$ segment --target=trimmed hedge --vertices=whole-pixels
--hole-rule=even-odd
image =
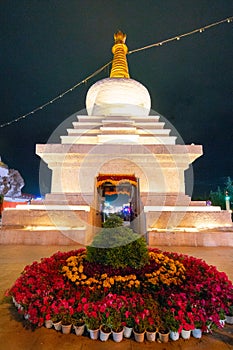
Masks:
[[[120,221],[115,219],[113,215],[104,223],[105,227],[95,236],[91,245],[87,247],[87,261],[92,262],[100,263],[105,265],[109,265],[115,268],[122,268],[130,266],[136,269],[143,267],[147,263],[149,259],[146,241],[145,238],[134,232],[129,228],[122,226],[119,226],[112,227],[113,224],[119,225]],[[121,225],[122,225],[123,221],[119,218],[121,221]]]

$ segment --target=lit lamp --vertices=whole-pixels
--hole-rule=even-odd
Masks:
[[[226,210],[230,210],[230,197],[228,193],[228,191],[226,191],[225,194]]]

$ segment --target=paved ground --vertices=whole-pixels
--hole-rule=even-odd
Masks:
[[[74,334],[64,335],[53,330],[43,328],[37,329],[33,332],[25,328],[21,319],[12,305],[4,302],[0,304],[0,350],[51,350],[55,349],[62,350],[109,350],[142,350],[146,349],[171,350],[226,350],[233,349],[233,326],[228,326],[212,335],[204,335],[199,341],[193,338],[187,341],[181,339],[176,342],[170,342],[166,344],[144,342],[143,344],[136,343],[133,339],[127,340],[124,339],[121,343],[116,343],[111,340],[105,343],[98,341],[89,340],[88,336],[78,337]],[[78,248],[80,246],[30,246],[0,245],[0,299],[2,300],[5,290],[11,286],[25,266],[42,257],[49,256],[58,250],[65,251]],[[221,271],[225,271],[229,277],[233,282],[233,248],[221,247],[208,248],[192,247],[159,247],[164,250],[174,251],[202,258],[208,263],[216,266]]]

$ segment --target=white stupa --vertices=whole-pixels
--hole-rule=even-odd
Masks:
[[[176,136],[170,135],[171,130],[165,128],[165,123],[160,121],[160,115],[150,115],[151,101],[149,91],[139,82],[130,78],[126,56],[128,51],[125,41],[126,35],[119,31],[114,37],[115,41],[112,51],[114,55],[110,77],[99,81],[92,85],[87,93],[86,100],[87,115],[77,115],[77,120],[73,122],[73,127],[67,129],[67,135],[61,136],[61,144],[37,145],[36,152],[52,171],[51,192],[46,195],[43,206],[33,204],[22,213],[19,220],[20,225],[38,225],[59,230],[78,242],[85,244],[89,242],[108,213],[113,212],[121,215],[126,210],[128,223],[134,230],[147,236],[148,243],[156,244],[159,237],[166,244],[167,236],[158,236],[161,232],[189,231],[223,226],[232,227],[230,211],[223,211],[218,207],[206,206],[204,202],[192,202],[190,197],[185,193],[185,172],[194,161],[202,155],[202,145],[182,145],[176,143]],[[9,226],[12,214],[5,212],[3,218],[3,224]],[[187,238],[182,237],[182,242],[188,243]],[[17,224],[15,215],[13,224]]]

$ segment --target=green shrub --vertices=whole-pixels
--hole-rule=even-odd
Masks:
[[[87,260],[91,262],[102,263],[100,264],[109,265],[115,268],[122,268],[130,266],[136,269],[144,266],[148,261],[148,251],[145,238],[134,232],[129,228],[121,226],[113,227],[104,228],[95,236],[91,245],[87,247]]]
[[[123,225],[123,219],[118,216],[114,214],[110,214],[106,221],[103,224],[103,226],[104,228],[108,228],[119,227]]]

